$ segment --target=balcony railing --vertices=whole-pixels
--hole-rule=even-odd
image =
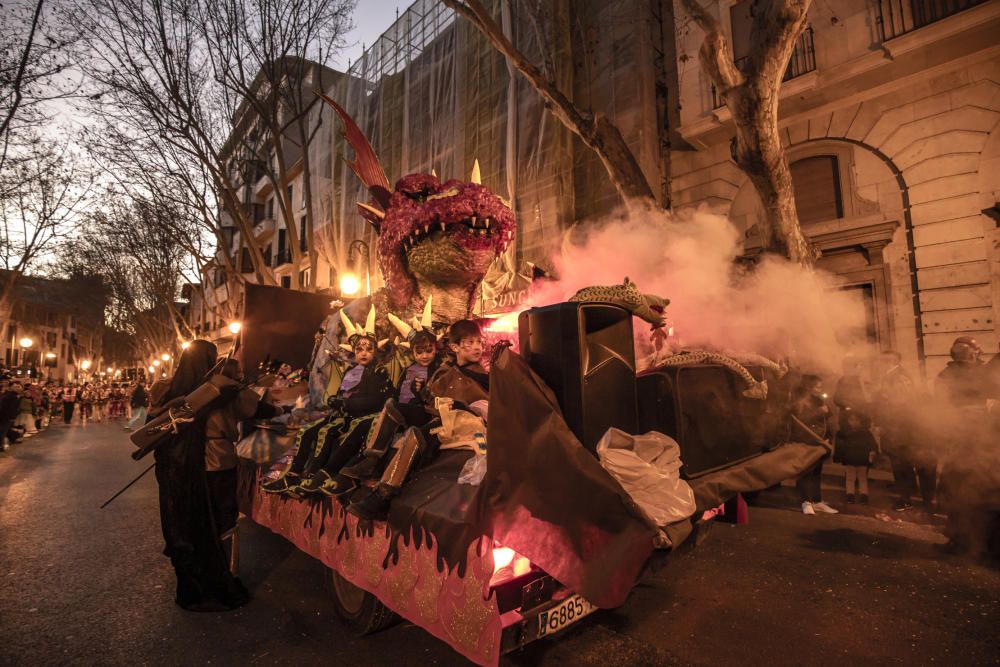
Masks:
[[[816,70],[816,61],[812,26],[807,26],[796,42],[782,81],[785,82]],[[721,108],[726,103],[713,84],[711,91],[713,109]],[[737,68],[743,71],[749,60],[749,56],[734,60]]]
[[[272,263],[272,267],[277,267],[291,262],[291,253],[290,249],[283,249],[277,251],[273,257]]]
[[[987,0],[876,0],[876,19],[882,41],[887,41],[953,15],[961,11],[983,3]]]

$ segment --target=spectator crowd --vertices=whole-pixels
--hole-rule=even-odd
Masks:
[[[835,514],[840,511],[823,499],[820,484],[824,468],[831,460],[843,467],[846,503],[869,504],[869,472],[877,463],[891,469],[895,494],[893,511],[910,511],[917,500],[928,514],[947,518],[946,533],[950,550],[973,555],[1000,554],[1000,447],[996,441],[1000,428],[1000,353],[986,363],[984,351],[972,337],[957,337],[950,350],[951,360],[927,388],[902,367],[899,353],[885,352],[872,364],[851,356],[844,360],[842,373],[830,397],[819,375],[803,375],[792,393],[788,420],[791,440],[825,443],[832,452],[796,480],[803,515]]]
[[[96,382],[64,383],[52,381],[37,382],[29,378],[13,377],[0,370],[0,450],[6,451],[13,445],[27,440],[46,428],[55,420],[68,425],[74,423],[82,424],[120,420],[127,430],[144,423],[146,410],[149,404],[147,387],[141,382]]]

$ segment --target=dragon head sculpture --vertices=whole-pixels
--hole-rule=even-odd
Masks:
[[[375,296],[387,300],[388,309],[407,317],[419,312],[425,302],[433,295],[433,319],[437,322],[450,322],[470,316],[477,291],[490,265],[512,242],[517,227],[511,205],[482,185],[477,161],[468,181],[450,180],[442,183],[435,174],[411,174],[399,179],[392,188],[368,140],[350,116],[332,99],[322,96],[336,111],[344,123],[346,138],[355,151],[355,160],[348,163],[371,193],[372,200],[358,204],[359,213],[378,231],[377,258],[386,286],[384,294]]]

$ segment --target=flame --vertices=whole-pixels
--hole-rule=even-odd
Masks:
[[[496,586],[527,573],[533,568],[529,559],[516,553],[513,549],[495,543],[493,550],[494,571],[489,583],[490,587]]]

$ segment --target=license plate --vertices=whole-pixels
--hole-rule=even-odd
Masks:
[[[574,595],[551,609],[541,612],[539,616],[538,637],[550,635],[594,612],[597,608],[579,595]]]

